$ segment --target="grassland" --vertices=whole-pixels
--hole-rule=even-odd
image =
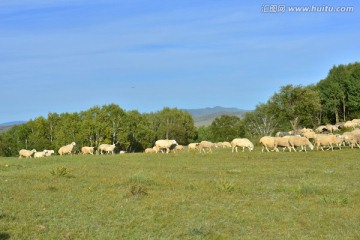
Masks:
[[[131,154],[107,156],[57,156],[41,159],[0,158],[0,239],[211,239],[360,239],[360,151],[347,149],[333,152],[281,153],[263,153],[259,152],[231,154],[230,150],[220,149],[211,154],[188,153],[164,154]]]

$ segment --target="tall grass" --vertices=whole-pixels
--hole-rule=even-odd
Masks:
[[[346,149],[332,152],[284,153],[273,153],[249,152],[233,154],[227,149],[218,149],[212,154],[202,154],[185,152],[173,154],[129,154],[109,156],[57,156],[41,159],[0,158],[0,239],[360,239],[360,177],[360,164],[359,151]]]

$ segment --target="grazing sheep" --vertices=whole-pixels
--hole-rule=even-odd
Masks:
[[[322,133],[322,132],[327,130],[326,126],[324,125],[322,125],[317,128],[315,130],[316,133]]]
[[[54,150],[43,150],[46,151],[45,155],[46,157],[50,156],[55,153]]]
[[[353,137],[353,141],[360,149],[360,134],[354,134]]]
[[[291,153],[291,150],[292,148],[289,142],[289,138],[287,137],[274,137],[274,148],[277,149],[278,149],[278,146],[283,147],[283,150],[284,152],[287,147]],[[296,151],[295,148],[294,151]]]
[[[156,150],[153,148],[146,148],[144,152],[147,153],[156,153]]]
[[[360,124],[357,123],[352,121],[348,121],[346,122],[345,122],[344,126],[345,128],[349,128],[353,130]]]
[[[159,150],[164,149],[166,149],[166,153],[168,153],[179,144],[175,141],[177,140],[157,140],[155,143],[155,145]]]
[[[352,131],[350,132],[353,134],[360,134],[360,129],[357,128]]]
[[[232,152],[234,152],[234,149],[237,153],[238,151],[237,147],[241,147],[243,148],[242,152],[244,152],[244,149],[247,148],[251,151],[254,149],[254,145],[253,144],[249,139],[245,138],[235,138],[237,139],[233,139],[231,143],[232,148]]]
[[[205,149],[208,149],[208,153],[212,152],[212,149],[210,148],[215,147],[215,144],[211,142],[207,141],[201,141],[198,145],[198,147],[201,154],[202,150],[205,154],[206,153]]]
[[[191,149],[192,150],[196,151],[196,150],[198,147],[199,143],[190,143],[188,146],[188,151],[189,153]]]
[[[123,154],[127,153],[127,151],[123,151],[123,150],[119,152],[119,154]]]
[[[91,147],[85,146],[81,148],[81,153],[84,154],[89,154],[93,155],[94,151],[94,147]]]
[[[177,145],[175,148],[175,150],[180,151],[184,150],[184,146],[182,145]]]
[[[225,148],[231,148],[232,147],[230,142],[225,141],[223,142],[222,143],[222,147]]]
[[[274,137],[268,136],[266,136],[262,137],[259,141],[259,142],[262,146],[262,152],[263,152],[265,148],[266,149],[268,153],[269,151],[268,147],[272,147],[274,149],[271,151],[279,151],[275,146],[275,144]]]
[[[61,155],[68,154],[72,155],[72,152],[73,148],[76,144],[77,143],[73,142],[72,143],[62,147],[58,150],[58,153]]]
[[[339,126],[335,125],[327,124],[326,126],[326,130],[331,133],[332,133],[339,130]]]
[[[35,158],[39,158],[46,157],[47,151],[48,150],[46,150],[39,152],[35,152],[34,157]]]
[[[158,151],[164,152],[156,146],[154,146],[153,149],[155,152],[156,153],[160,152]]]
[[[103,154],[104,150],[108,155],[111,151],[111,154],[114,154],[115,144],[109,145],[111,144],[102,144],[98,147],[98,152],[99,150],[100,154]]]
[[[33,153],[36,153],[36,150],[34,149],[30,151],[31,150],[21,149],[19,152],[19,158],[25,157],[26,158],[33,158],[31,157]]]
[[[302,133],[302,136],[307,138],[308,139],[314,139],[316,135],[316,133],[312,131],[311,133],[311,131],[307,131],[307,132]]]
[[[319,148],[320,147],[322,151],[324,151],[323,147],[326,146],[330,147],[327,150],[331,149],[333,152],[333,144],[334,144],[340,148],[341,151],[341,145],[343,141],[343,138],[339,135],[330,135],[318,134],[315,138],[315,144],[317,147],[317,151]]]
[[[301,129],[300,128],[299,133],[302,134],[308,132],[314,132],[313,129],[305,128]]]
[[[360,124],[360,119],[353,119],[352,122],[359,124]]]
[[[307,139],[309,138],[298,136],[291,136],[288,138],[291,146],[294,150],[295,151],[296,151],[295,147],[301,147],[301,150],[299,151],[305,150],[306,153],[306,146],[310,146],[309,147],[312,151],[314,147],[313,144]]]
[[[355,135],[357,135],[350,132],[344,132],[342,135],[344,140],[344,144],[348,144],[351,148],[352,150],[355,144],[356,145],[360,148],[360,146],[357,142],[354,136]]]

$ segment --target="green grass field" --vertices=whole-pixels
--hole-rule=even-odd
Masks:
[[[257,147],[254,152],[232,154],[230,149],[216,149],[213,154],[204,154],[183,152],[174,154],[145,154],[141,153],[106,156],[56,156],[40,159],[0,158],[0,240],[7,239],[342,239],[360,239],[360,149],[322,152],[262,153]]]

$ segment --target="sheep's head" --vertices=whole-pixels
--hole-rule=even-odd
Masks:
[[[74,142],[72,142],[71,145],[75,146],[77,144]]]

